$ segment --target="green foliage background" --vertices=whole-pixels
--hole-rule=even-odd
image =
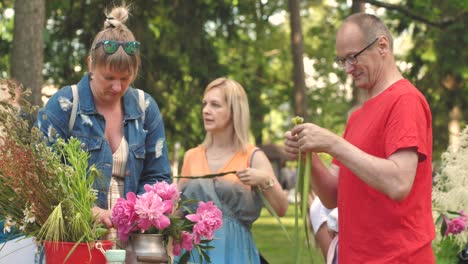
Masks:
[[[204,132],[201,117],[201,103],[204,87],[214,78],[225,76],[238,80],[248,92],[252,116],[252,133],[256,143],[281,143],[284,132],[291,126],[290,119],[294,114],[292,71],[288,2],[284,0],[203,0],[183,1],[163,0],[157,1],[136,0],[127,2],[133,4],[129,25],[142,45],[142,66],[139,77],[134,85],[152,94],[160,106],[165,121],[166,131],[171,153],[175,142],[180,142],[183,150],[197,145],[203,140]],[[427,97],[433,113],[434,139],[434,160],[439,159],[441,152],[446,149],[449,137],[447,122],[450,111],[455,107],[462,109],[461,128],[466,124],[468,93],[467,43],[468,39],[466,32],[468,2],[461,0],[444,1],[436,0],[393,1],[398,8],[377,8],[382,2],[369,0],[366,6],[383,17],[395,35],[408,34],[411,50],[397,58],[412,65],[403,72]],[[352,101],[349,91],[345,89],[346,76],[333,65],[335,54],[334,45],[335,31],[341,22],[350,12],[349,1],[342,0],[330,1],[300,1],[305,53],[314,67],[313,77],[318,82],[307,86],[307,99],[309,120],[339,133],[343,130]],[[59,87],[77,82],[86,70],[86,59],[93,37],[102,27],[105,18],[103,10],[120,1],[87,0],[83,1],[46,1],[45,63],[43,72],[47,82]],[[4,17],[6,8],[13,8],[13,0],[2,0],[0,7],[0,77],[8,78],[12,37],[13,19]],[[428,20],[423,21],[404,12],[408,10]],[[273,18],[284,18],[283,23],[273,23]],[[427,21],[437,23],[431,26]],[[78,65],[82,70],[75,71]],[[181,150],[178,159],[184,154]],[[328,78],[334,74],[337,78]]]

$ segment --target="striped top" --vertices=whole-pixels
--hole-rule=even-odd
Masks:
[[[128,144],[124,136],[117,150],[113,154],[113,161],[112,176],[109,189],[108,198],[108,208],[112,209],[116,203],[118,198],[124,197],[124,178],[126,174],[126,165],[129,151]]]
[[[126,166],[129,152],[128,143],[124,137],[122,137],[122,140],[117,150],[113,154],[113,162],[112,175],[108,195],[108,208],[111,210],[114,206],[119,198],[124,197],[124,188],[126,172]],[[109,233],[106,235],[106,239],[112,240],[117,239],[117,230],[111,229]]]

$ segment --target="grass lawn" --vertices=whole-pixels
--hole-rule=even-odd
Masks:
[[[252,230],[255,242],[260,252],[267,260],[271,264],[289,264],[294,263],[294,243],[289,241],[275,218],[269,214],[267,210],[263,209],[260,217],[254,224]],[[302,257],[302,263],[307,263],[320,264],[325,263],[323,258],[318,248],[315,247],[312,241],[311,246],[310,254],[303,252]],[[281,220],[290,234],[291,239],[293,239],[294,217],[294,205],[289,205],[287,213]],[[307,246],[305,248],[307,251]]]

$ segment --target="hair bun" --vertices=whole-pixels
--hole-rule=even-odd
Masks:
[[[125,24],[125,23],[128,19],[129,15],[129,11],[127,6],[118,6],[120,7],[115,7],[109,12],[111,13],[106,13],[106,19],[104,23],[104,28],[107,28],[112,27],[116,28]]]

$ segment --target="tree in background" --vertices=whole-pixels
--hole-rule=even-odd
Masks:
[[[142,70],[134,86],[144,89],[154,96],[159,104],[166,123],[168,142],[180,142],[182,149],[194,146],[204,135],[201,113],[201,102],[203,90],[207,83],[216,77],[225,76],[238,80],[247,89],[252,115],[252,130],[256,143],[282,142],[283,131],[291,125],[289,121],[294,109],[293,53],[291,49],[291,29],[288,23],[288,0],[272,0],[178,1],[166,0],[158,1],[134,0],[130,26],[142,44]],[[462,0],[446,1],[413,0],[391,5],[375,0],[360,1],[355,0],[353,4],[370,8],[381,15],[395,33],[407,33],[415,48],[398,58],[408,63],[403,74],[418,86],[428,99],[434,114],[434,157],[447,147],[448,140],[447,118],[451,111],[461,126],[466,115],[467,80],[466,36],[465,32],[467,4]],[[343,128],[347,118],[346,113],[352,105],[359,101],[352,93],[350,83],[345,74],[334,65],[336,28],[351,11],[347,0],[325,1],[305,1],[298,5],[304,36],[305,97],[308,105],[306,112],[308,119],[339,133]],[[44,67],[42,71],[45,82],[59,87],[76,82],[87,68],[86,61],[93,35],[102,28],[104,18],[103,9],[112,5],[113,1],[88,0],[84,1],[46,1],[46,24],[44,36]],[[11,27],[12,19],[5,19],[3,10],[0,21],[0,71],[3,77],[7,77],[13,47]],[[13,1],[5,0],[0,3],[2,10],[13,7]]]
[[[0,10],[2,10],[0,13],[0,78],[8,78],[10,71],[10,62],[11,46],[13,39],[14,15],[13,2],[5,0],[6,1],[0,2]]]
[[[307,120],[307,103],[305,93],[306,86],[305,83],[305,78],[303,61],[304,41],[303,43],[302,25],[300,13],[300,0],[289,0],[290,23],[291,33],[291,47],[293,62],[294,96],[294,111],[296,116],[300,116]]]
[[[45,0],[36,0],[32,1],[26,0],[16,0],[14,3],[15,16],[14,17],[14,29],[11,58],[11,77],[17,80],[26,88],[31,89],[32,93],[30,100],[35,106],[41,104],[41,91],[43,83],[43,77],[42,73],[43,65],[43,59],[44,55],[43,50],[44,46],[43,35],[45,23]]]

